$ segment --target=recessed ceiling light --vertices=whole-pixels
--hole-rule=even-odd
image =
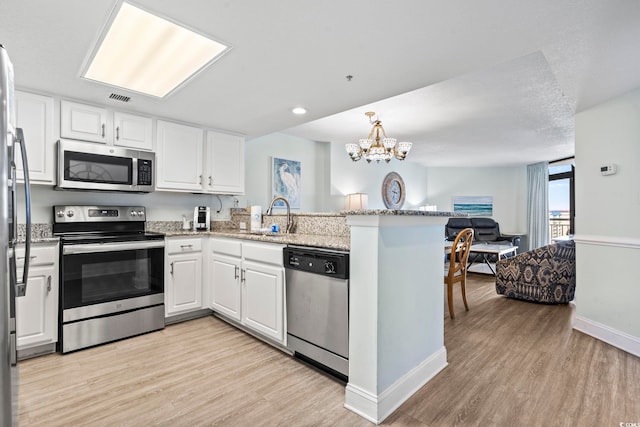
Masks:
[[[122,1],[120,9],[107,27],[107,32],[102,37],[82,75],[85,78],[132,91],[163,98],[170,93],[227,51],[230,47]]]
[[[294,108],[293,108],[292,112],[297,115],[302,115],[306,113],[307,111],[305,108],[301,107],[296,107]]]

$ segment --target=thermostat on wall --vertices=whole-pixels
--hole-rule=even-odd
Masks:
[[[611,165],[606,165],[601,167],[600,171],[603,176],[608,175],[612,175],[616,173],[617,172],[617,168],[615,164],[609,164]]]

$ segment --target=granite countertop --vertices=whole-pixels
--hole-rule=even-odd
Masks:
[[[377,209],[375,210],[349,210],[341,211],[341,214],[346,215],[358,215],[365,216],[369,215],[384,216],[424,216],[447,217],[468,217],[469,215],[465,213],[442,211],[431,211],[409,210],[378,209]]]
[[[55,243],[59,242],[59,237],[53,236],[51,224],[38,223],[34,223],[31,227],[31,243]],[[18,224],[17,244],[24,244],[26,240],[26,228],[24,224]]]
[[[350,238],[346,236],[331,236],[304,234],[256,234],[231,230],[225,231],[218,231],[198,232],[187,230],[182,231],[172,231],[164,233],[166,237],[191,236],[202,236],[225,237],[264,242],[315,247],[333,249],[347,251],[350,249]]]
[[[31,238],[31,242],[32,244],[41,243],[55,243],[59,242],[59,237],[55,237],[51,236],[53,237],[33,237]],[[25,236],[20,236],[17,240],[17,244],[24,244],[27,240],[23,237]]]

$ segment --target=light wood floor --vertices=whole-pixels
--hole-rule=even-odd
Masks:
[[[75,426],[198,426],[205,425],[238,426],[367,426],[372,424],[343,408],[344,385],[213,317],[208,317],[170,326],[161,331],[62,356],[55,354],[20,362],[20,426]],[[495,294],[493,276],[470,274],[468,288],[469,312],[465,312],[458,291],[455,295],[456,320],[445,318],[445,337],[449,366],[419,391],[386,420],[384,426],[618,426],[621,422],[640,423],[640,359],[571,329],[571,306],[546,306],[505,299]]]

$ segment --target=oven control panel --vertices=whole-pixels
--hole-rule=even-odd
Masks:
[[[145,221],[146,217],[146,211],[144,207],[140,206],[53,206],[54,223],[77,222],[103,222],[126,221]]]

